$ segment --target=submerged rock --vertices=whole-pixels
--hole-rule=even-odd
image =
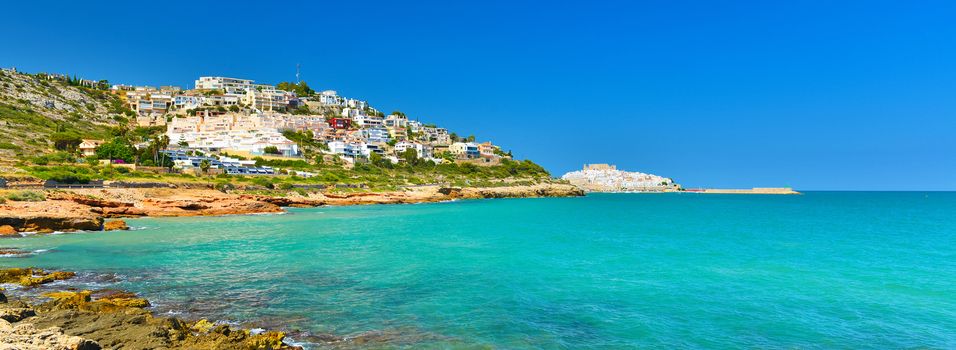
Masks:
[[[234,329],[227,325],[204,320],[188,323],[175,318],[155,317],[146,308],[150,306],[149,301],[129,292],[117,290],[88,291],[64,290],[49,292],[42,295],[50,300],[33,306],[16,298],[8,299],[0,288],[0,349],[60,349],[85,350],[106,348],[141,349],[175,348],[194,349],[301,349],[282,342],[286,337],[286,333],[270,331],[255,334],[245,329]],[[75,277],[74,272],[58,271],[47,271],[37,268],[10,268],[0,270],[0,283],[14,283],[29,287]]]
[[[76,273],[61,271],[47,272],[41,269],[35,268],[12,268],[0,270],[0,283],[14,283],[29,287],[33,287],[59,280],[65,280],[74,277]]]
[[[33,252],[23,250],[18,248],[10,247],[0,247],[0,256],[24,256],[32,253]]]
[[[32,287],[48,283],[59,280],[65,280],[74,277],[75,273],[71,272],[58,271],[36,276],[22,277],[19,283],[24,286],[28,287]]]

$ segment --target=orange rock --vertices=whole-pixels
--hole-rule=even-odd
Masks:
[[[121,220],[113,220],[105,223],[103,227],[104,232],[105,231],[120,230],[129,230],[129,228],[125,221]]]
[[[9,225],[4,225],[0,226],[0,235],[18,235],[18,234],[17,230],[13,227]]]

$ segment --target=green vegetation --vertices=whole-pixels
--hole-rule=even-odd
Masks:
[[[54,148],[58,150],[75,150],[79,145],[82,141],[79,135],[74,132],[56,132],[51,135],[50,138],[54,145]]]
[[[275,87],[280,90],[294,92],[298,96],[311,96],[315,94],[315,90],[311,89],[305,81],[300,81],[298,84],[290,82],[281,82]]]
[[[88,183],[95,178],[99,178],[102,176],[99,172],[97,168],[92,167],[74,166],[35,166],[28,169],[32,175],[44,180],[50,180],[66,184],[83,184]]]
[[[134,159],[135,149],[128,141],[121,137],[117,137],[110,142],[105,143],[96,148],[96,157],[100,159],[105,159],[113,161],[117,160],[121,160],[127,163],[132,163]]]
[[[96,180],[159,181],[175,183],[186,182],[207,184],[223,190],[252,186],[268,190],[296,189],[294,185],[323,185],[334,191],[389,191],[398,190],[406,186],[433,184],[460,186],[490,187],[531,184],[550,180],[550,175],[541,167],[530,161],[517,161],[503,160],[499,166],[479,166],[468,163],[459,164],[449,163],[437,165],[429,161],[403,162],[398,164],[392,163],[385,158],[378,157],[365,163],[358,163],[351,169],[344,168],[333,161],[317,164],[302,160],[265,159],[256,157],[256,165],[310,172],[316,176],[307,178],[286,174],[270,176],[207,175],[195,176],[188,174],[161,174],[130,170],[123,167],[78,164],[38,165],[23,168],[37,178],[69,184],[81,184]],[[412,157],[410,153],[403,156]],[[336,186],[351,186],[342,188]]]
[[[30,191],[16,191],[18,192],[13,192],[7,195],[6,199],[13,201],[23,201],[34,202],[43,201],[46,199],[44,194],[40,192]]]

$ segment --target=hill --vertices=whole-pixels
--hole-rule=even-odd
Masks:
[[[2,68],[0,72],[0,134],[5,136],[0,142],[0,158],[7,160],[35,156],[55,151],[58,142],[62,146],[77,142],[81,138],[105,137],[109,134],[109,130],[119,124],[125,124],[132,112],[125,108],[119,99],[107,91],[79,85],[79,81],[68,77],[42,74],[25,74]]]

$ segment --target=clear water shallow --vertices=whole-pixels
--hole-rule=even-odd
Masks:
[[[100,285],[130,289],[158,302],[157,312],[173,311],[264,326],[281,324],[315,334],[355,335],[370,332],[389,336],[390,341],[375,346],[457,348],[854,348],[956,347],[956,193],[840,193],[814,192],[801,196],[658,194],[592,195],[582,198],[480,200],[430,204],[294,209],[287,215],[129,220],[131,226],[146,227],[136,231],[25,237],[0,241],[0,245],[50,250],[30,257],[0,259],[0,266],[37,266],[119,276]]]

